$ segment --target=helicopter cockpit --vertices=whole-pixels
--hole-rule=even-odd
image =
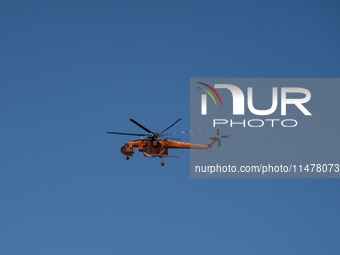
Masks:
[[[121,150],[124,150],[129,148],[129,143],[126,143],[126,144],[122,146]]]

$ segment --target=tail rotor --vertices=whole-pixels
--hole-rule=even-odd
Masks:
[[[230,138],[230,135],[228,135],[220,136],[219,131],[219,127],[217,127],[217,137],[208,137],[209,140],[214,140],[218,141],[218,148],[221,148],[221,138]]]

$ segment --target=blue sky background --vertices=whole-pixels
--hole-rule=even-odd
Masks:
[[[339,180],[335,179],[255,179],[189,179],[189,151],[178,151],[179,159],[168,159],[162,168],[158,159],[146,159],[139,153],[127,162],[118,150],[130,137],[107,135],[105,131],[142,132],[128,118],[134,118],[153,131],[161,131],[181,116],[185,118],[170,130],[174,132],[189,129],[189,77],[339,77],[340,5],[337,1],[70,1],[0,1],[0,106],[1,114],[0,139],[0,254],[295,254],[338,254],[340,197]],[[189,141],[189,135],[182,135],[183,140]]]

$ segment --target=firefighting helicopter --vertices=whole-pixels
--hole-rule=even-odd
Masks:
[[[221,148],[221,138],[229,138],[229,135],[223,136],[219,136],[219,128],[217,127],[217,137],[208,137],[209,140],[213,140],[207,145],[203,145],[187,143],[172,141],[173,140],[182,140],[177,138],[169,138],[169,140],[164,136],[170,136],[189,132],[205,130],[203,129],[199,129],[166,134],[163,133],[179,122],[183,118],[180,118],[160,133],[155,133],[143,126],[135,120],[131,119],[130,120],[149,134],[124,133],[118,132],[106,132],[109,134],[129,135],[134,136],[142,136],[142,138],[127,143],[121,147],[121,152],[129,161],[129,157],[132,157],[134,153],[134,148],[138,148],[139,152],[143,152],[143,156],[150,158],[162,158],[161,166],[164,166],[164,157],[173,158],[178,158],[178,156],[168,156],[168,149],[208,149],[218,140],[218,147]]]

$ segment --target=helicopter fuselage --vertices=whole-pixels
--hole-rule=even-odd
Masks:
[[[212,141],[207,145],[203,145],[186,143],[173,141],[169,141],[166,137],[162,140],[152,141],[134,141],[126,143],[121,149],[121,153],[126,156],[133,156],[135,147],[136,148],[138,148],[139,152],[144,152],[144,156],[150,157],[155,157],[168,156],[168,149],[208,149],[217,139],[217,138]]]

